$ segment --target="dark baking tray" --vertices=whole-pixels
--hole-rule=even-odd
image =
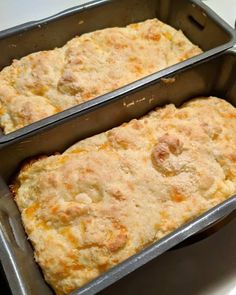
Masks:
[[[96,106],[92,107],[88,110],[68,116],[60,121],[55,122],[48,126],[31,132],[2,145],[0,149],[0,258],[13,294],[28,295],[51,294],[51,290],[44,281],[40,271],[33,259],[32,249],[26,238],[20,219],[19,213],[8,188],[12,176],[19,168],[21,162],[30,157],[45,154],[50,154],[63,151],[73,143],[84,138],[109,129],[133,118],[142,116],[154,108],[170,102],[179,105],[192,97],[214,95],[224,98],[236,106],[236,52],[232,50],[219,56],[174,73],[165,79],[161,78],[154,82],[150,78],[150,82],[137,89]],[[94,294],[115,282],[118,282],[112,288],[119,285],[118,280],[196,233],[203,230],[229,214],[233,214],[236,208],[236,197],[234,196],[196,219],[180,228],[112,269],[72,294]]]
[[[12,139],[19,137],[63,118],[69,116],[73,113],[86,111],[90,108],[112,99],[118,95],[126,93],[132,89],[140,86],[149,81],[171,73],[176,70],[193,64],[201,60],[208,58],[233,46],[235,42],[235,31],[220,18],[210,9],[199,0],[102,0],[98,0],[66,10],[54,16],[38,21],[25,24],[0,32],[0,69],[10,64],[14,58],[19,58],[35,51],[51,49],[61,46],[76,35],[108,27],[121,26],[151,18],[157,17],[166,23],[178,29],[181,29],[190,40],[200,46],[205,52],[202,54],[161,71],[149,77],[148,80],[143,79],[129,85],[99,98],[85,103],[20,129],[7,135],[0,136],[0,143],[6,142]]]

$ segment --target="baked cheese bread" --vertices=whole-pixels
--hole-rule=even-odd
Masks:
[[[20,172],[14,184],[15,199],[21,212],[24,227],[33,246],[36,260],[42,268],[46,281],[51,285],[57,294],[67,294],[101,274],[105,271],[151,244],[180,226],[236,193],[236,109],[226,101],[218,98],[211,97],[192,100],[180,108],[170,105],[160,108],[137,120],[133,120],[116,128],[81,141],[71,147],[62,154],[42,158],[24,166]]]
[[[69,108],[116,89],[148,75],[200,53],[200,48],[192,44],[182,33],[156,19],[152,19],[120,28],[109,28],[82,35],[71,40],[63,47],[48,51],[43,51],[31,54],[19,60],[14,60],[12,65],[3,69],[0,73],[0,126],[6,134],[34,122]]]

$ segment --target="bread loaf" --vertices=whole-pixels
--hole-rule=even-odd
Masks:
[[[48,51],[43,51],[31,54],[19,60],[14,60],[12,65],[3,69],[0,73],[0,126],[4,133],[8,133],[44,118],[114,90],[141,78],[200,53],[200,48],[192,44],[181,32],[176,30],[156,19],[152,19],[120,28],[109,28],[82,35],[71,40],[63,47]]]
[[[236,109],[226,101],[218,98],[211,97],[195,99],[178,108],[172,105],[157,109],[140,119],[131,121],[118,127],[79,142],[61,154],[42,158],[23,167],[14,183],[15,199],[21,212],[23,223],[28,236],[34,247],[36,260],[42,268],[46,280],[53,288],[57,294],[66,294],[88,282],[110,268],[166,235],[183,224],[223,201],[236,193]]]

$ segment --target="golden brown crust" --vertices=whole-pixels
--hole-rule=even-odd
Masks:
[[[81,141],[71,147],[61,155],[50,156],[25,167],[17,177],[18,187],[15,199],[21,212],[26,231],[35,249],[35,258],[42,268],[46,279],[58,294],[67,294],[165,235],[191,219],[236,193],[236,155],[235,151],[236,141],[236,109],[224,100],[212,97],[190,101],[181,108],[170,105],[152,112],[138,120],[133,120],[116,128]]]
[[[33,163],[37,162],[42,159],[46,158],[48,156],[42,155],[41,156],[37,156],[29,158],[23,161],[20,165],[20,170],[21,172],[26,170],[27,171]],[[17,174],[12,176],[10,182],[11,184],[9,186],[10,191],[13,197],[15,198],[16,195],[19,187],[20,185],[19,181],[18,183],[18,179],[19,171]]]
[[[157,20],[153,19],[141,23],[133,24],[123,28],[110,28],[82,35],[71,40],[65,46],[49,51],[43,51],[31,54],[19,60],[14,60],[12,65],[0,71],[0,125],[6,134],[34,122],[81,103],[116,89],[157,71],[200,53],[200,49],[189,41],[182,33]]]

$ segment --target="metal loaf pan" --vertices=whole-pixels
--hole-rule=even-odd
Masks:
[[[204,53],[154,74],[150,79],[154,80],[160,77],[171,73],[175,70],[191,65],[201,60],[208,58],[233,46],[235,39],[235,31],[221,19],[210,9],[199,0],[100,0],[92,2],[69,9],[54,16],[38,21],[29,23],[7,30],[0,32],[0,69],[10,64],[13,59],[18,59],[30,53],[42,50],[52,49],[63,45],[70,39],[77,35],[108,27],[120,26],[124,26],[128,24],[156,17],[168,24],[178,29],[181,29],[188,38],[203,49]],[[69,116],[73,113],[86,111],[92,106],[98,105],[117,96],[128,92],[132,89],[142,85],[147,81],[141,78],[137,83],[133,83],[118,90],[60,113],[20,129],[7,135],[0,136],[0,144],[24,135],[58,120]]]
[[[61,152],[75,142],[84,138],[109,129],[122,123],[141,116],[156,107],[169,103],[181,104],[191,98],[206,95],[213,95],[224,98],[236,106],[236,53],[232,50],[219,56],[174,73],[165,79],[161,78],[153,82],[152,77],[145,85],[126,94],[107,101],[100,105],[96,105],[88,110],[68,116],[62,120],[53,123],[45,127],[31,132],[2,145],[0,151],[0,258],[13,294],[30,295],[52,294],[50,288],[46,285],[39,269],[34,261],[31,247],[24,233],[19,213],[8,188],[11,178],[18,170],[21,162],[30,157],[45,154],[49,155],[56,152]],[[115,282],[118,282],[112,287],[114,292],[119,286],[118,280],[127,275],[138,268],[191,236],[232,213],[236,208],[236,197],[234,196],[201,216],[185,225],[102,275],[72,294],[93,294],[104,289]],[[145,277],[145,271],[141,277]],[[125,281],[128,283],[128,276]]]

